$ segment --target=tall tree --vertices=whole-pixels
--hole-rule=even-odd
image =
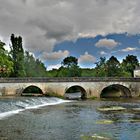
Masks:
[[[108,60],[106,64],[107,64],[107,76],[110,77],[114,77],[119,75],[120,69],[120,63],[117,59],[116,57],[112,56],[111,56],[109,60]]]
[[[121,65],[124,71],[125,71],[131,74],[131,76],[133,76],[133,72],[136,67],[139,66],[139,62],[137,58],[138,57],[133,55],[130,55],[126,56],[125,60],[124,58]]]
[[[106,77],[107,75],[107,69],[106,58],[104,57],[100,57],[100,60],[94,64],[96,64],[95,71],[96,69],[96,75],[94,76],[101,77]]]
[[[8,53],[4,48],[5,43],[4,43],[0,41],[0,77],[6,77],[10,75],[13,70],[13,63],[10,59],[10,55],[9,57]]]
[[[15,36],[13,33],[11,36],[11,54],[14,65],[13,69],[14,69],[12,76],[17,77],[22,77],[26,76],[24,65],[24,52],[22,44],[22,39],[19,35],[19,37],[15,37]]]

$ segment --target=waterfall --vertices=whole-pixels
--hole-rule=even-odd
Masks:
[[[13,115],[25,110],[29,109],[33,109],[45,106],[60,104],[63,103],[68,102],[70,101],[60,99],[55,97],[19,97],[17,98],[1,98],[0,101],[0,119],[2,119],[9,116]]]

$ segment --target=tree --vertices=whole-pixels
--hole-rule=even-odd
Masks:
[[[13,70],[13,62],[11,61],[9,56],[8,53],[4,48],[5,43],[4,43],[0,41],[0,77],[6,77],[10,75]]]
[[[27,78],[28,77],[35,77],[36,73],[35,75],[35,68],[36,70],[35,65],[35,59],[32,54],[31,54],[27,51],[25,51],[24,62],[25,70]]]
[[[36,59],[35,64],[36,64],[35,67],[36,77],[41,77],[46,76],[46,68],[42,62],[38,59]]]
[[[25,51],[25,61],[24,59],[25,63],[25,68],[26,76],[29,77],[41,77],[46,76],[46,68],[42,62],[38,59],[35,59],[34,56],[27,51]]]
[[[120,71],[120,63],[117,59],[116,57],[112,56],[111,56],[109,60],[108,60],[106,64],[107,66],[107,76],[110,77],[118,76]]]
[[[97,74],[96,68],[91,69],[89,68],[82,68],[81,71],[81,76],[84,77],[95,77]]]
[[[79,66],[75,65],[72,65],[68,70],[68,77],[80,77],[81,75],[81,68],[80,70]]]
[[[74,65],[78,65],[78,59],[72,56],[68,56],[70,57],[67,57],[63,60],[62,65],[68,68]]]
[[[59,71],[58,69],[53,69],[48,71],[47,72],[47,77],[64,77],[63,74],[60,76],[58,75]]]
[[[17,77],[22,77],[26,76],[24,65],[24,51],[22,45],[22,39],[19,35],[19,37],[15,37],[15,36],[13,33],[11,36],[11,44],[12,42],[11,47],[11,52],[12,60],[14,64],[13,69],[14,70],[12,76]]]
[[[65,76],[72,77],[77,77],[81,76],[81,70],[78,65],[78,59],[76,57],[70,56],[68,57],[67,57],[63,60],[62,65],[63,66],[66,68],[65,71],[65,75],[67,72],[67,75]],[[64,71],[64,69],[60,68],[62,69],[59,71],[60,74],[61,72],[61,76],[62,74],[61,70],[62,70]]]
[[[69,73],[69,72],[68,68],[61,66],[57,71],[57,72],[56,76],[59,77],[68,77]]]
[[[137,58],[138,57],[133,55],[130,55],[126,56],[125,60],[124,58],[121,65],[123,70],[131,74],[131,76],[133,76],[133,72],[136,67],[139,66],[139,62]]]
[[[96,65],[95,69],[96,71],[96,76],[99,77],[106,77],[107,75],[107,69],[106,58],[104,57],[100,57],[100,61],[99,61],[95,63]]]

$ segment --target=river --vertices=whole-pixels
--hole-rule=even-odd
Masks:
[[[100,140],[140,140],[140,100],[133,99],[107,100],[98,100],[70,101],[64,100],[52,97],[48,98],[48,97],[4,97],[0,99],[0,140],[95,140],[93,139]],[[109,106],[114,107],[120,107],[124,110],[111,110],[107,111],[103,110],[99,110]]]

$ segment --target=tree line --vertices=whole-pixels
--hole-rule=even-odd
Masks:
[[[140,66],[137,56],[131,55],[129,55],[120,62],[118,60],[115,56],[111,56],[108,60],[104,57],[101,57],[99,61],[95,63],[95,67],[91,69],[87,68],[80,68],[78,64],[78,59],[75,57],[71,56],[64,58],[59,69],[55,69],[48,71],[47,70],[45,66],[41,61],[41,60],[37,59],[29,52],[24,50],[23,47],[22,37],[20,36],[16,37],[13,33],[10,39],[11,43],[9,52],[4,49],[5,43],[4,43],[0,41],[0,77],[131,77],[133,76],[133,72],[135,68]]]
[[[133,72],[136,67],[139,67],[139,62],[137,58],[138,57],[133,55],[129,55],[120,63],[116,57],[112,56],[111,56],[107,61],[105,57],[100,57],[100,60],[94,64],[96,65],[95,68],[90,69],[88,68],[81,68],[77,65],[78,63],[78,59],[73,59],[74,62],[72,62],[72,56],[68,57],[63,60],[62,65],[58,70],[56,69],[52,70],[48,72],[48,76],[53,77],[76,77],[74,76],[81,77],[133,77]]]

